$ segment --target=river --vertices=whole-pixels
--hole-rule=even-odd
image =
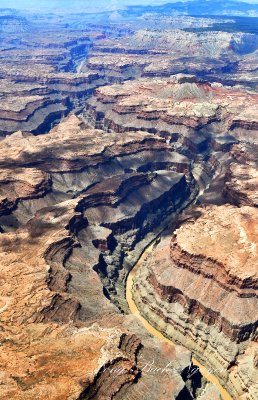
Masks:
[[[152,335],[171,344],[172,346],[176,345],[171,340],[167,338],[160,332],[151,325],[140,313],[133,299],[132,293],[133,283],[134,278],[137,270],[141,265],[142,262],[145,258],[152,250],[154,246],[154,243],[151,243],[145,250],[134,267],[130,272],[127,278],[126,289],[126,297],[131,313],[137,317],[148,332]],[[212,374],[209,370],[194,358],[192,359],[194,366],[198,367],[201,373],[208,381],[213,383],[218,389],[223,400],[234,400],[229,394],[222,386],[216,376]]]

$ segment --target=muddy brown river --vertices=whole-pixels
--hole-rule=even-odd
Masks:
[[[137,317],[141,322],[147,331],[152,335],[164,341],[168,342],[171,346],[175,346],[175,343],[171,340],[167,338],[160,332],[151,325],[140,313],[133,299],[132,290],[133,286],[133,282],[137,269],[140,268],[142,262],[146,257],[152,250],[154,246],[153,242],[143,253],[138,261],[134,267],[130,272],[127,279],[126,290],[126,297],[131,313]],[[218,389],[223,400],[234,400],[229,394],[222,386],[219,381],[217,377],[211,373],[208,369],[194,358],[192,358],[193,364],[198,367],[201,373],[208,381],[213,383]]]

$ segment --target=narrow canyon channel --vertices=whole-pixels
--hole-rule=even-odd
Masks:
[[[142,254],[138,261],[130,272],[127,278],[126,289],[126,297],[131,313],[137,317],[141,322],[147,331],[152,335],[164,341],[168,342],[171,346],[175,346],[175,343],[166,337],[160,332],[151,325],[140,313],[133,299],[133,295],[132,293],[134,278],[138,268],[140,268],[141,264],[146,257],[150,254],[154,246],[155,241],[148,246]],[[199,369],[203,377],[215,385],[219,391],[221,396],[223,400],[233,400],[229,393],[223,388],[219,381],[217,377],[210,372],[205,366],[200,363],[193,357],[192,360],[193,364]]]

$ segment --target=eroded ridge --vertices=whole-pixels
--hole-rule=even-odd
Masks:
[[[224,1],[217,6],[231,14],[222,18],[213,15],[214,5],[209,2],[210,16],[184,16],[197,4],[185,2],[152,7],[133,6],[115,12],[110,8],[96,12],[76,12],[75,3],[71,12],[64,8],[50,13],[5,9],[0,11],[0,343],[0,399],[57,399],[132,400],[138,399],[213,400],[253,400],[257,398],[257,356],[255,311],[257,307],[257,61],[258,39],[254,13],[258,10],[257,6]],[[134,274],[133,267],[139,263],[133,289],[135,313],[131,313],[126,300],[126,284]],[[140,312],[156,329],[157,337],[150,336],[137,318]],[[140,261],[158,236],[161,240],[143,266]],[[207,368],[203,375],[192,365],[198,361]],[[198,1],[198,13],[204,14],[208,3]],[[162,332],[178,344],[173,347],[170,340],[164,340]]]
[[[10,135],[1,141],[1,192],[0,239],[2,278],[1,294],[2,347],[1,362],[5,369],[0,395],[15,398],[45,398],[47,392],[51,398],[65,397],[90,399],[123,398],[132,385],[147,399],[151,390],[152,372],[144,372],[144,366],[150,362],[149,353],[153,354],[160,369],[164,370],[159,379],[158,395],[168,383],[175,397],[179,399],[185,393],[192,398],[192,379],[182,374],[191,366],[191,353],[182,347],[170,351],[155,339],[148,336],[134,318],[122,314],[120,310],[127,311],[124,282],[128,271],[144,248],[166,224],[172,213],[177,212],[191,202],[198,190],[187,158],[173,152],[164,139],[141,132],[128,132],[124,134],[108,133],[85,127],[84,123],[74,115],[70,115],[47,135],[37,136],[20,132]]]
[[[181,141],[183,145],[193,150],[204,150],[209,142],[216,151],[227,150],[234,140],[246,137],[248,131],[249,140],[257,135],[258,124],[256,115],[257,93],[237,88],[224,86],[218,83],[210,83],[191,75],[179,74],[166,78],[140,78],[136,80],[110,86],[105,86],[97,89],[95,95],[88,100],[84,116],[87,121],[95,126],[109,129],[119,132],[127,130],[142,130],[152,133],[156,133],[174,142]]]
[[[255,398],[257,394],[255,384],[255,377],[257,373],[255,358],[256,351],[257,319],[254,312],[257,308],[257,209],[245,206],[240,209],[230,205],[218,206],[208,206],[195,210],[200,216],[183,224],[172,237],[163,238],[151,255],[144,267],[140,269],[136,277],[134,289],[134,298],[140,310],[154,325],[159,327],[167,336],[187,345],[207,365],[216,369],[220,378],[236,398]],[[243,368],[243,359],[249,370]]]

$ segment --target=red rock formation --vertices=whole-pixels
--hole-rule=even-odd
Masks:
[[[126,272],[146,244],[144,240],[146,235],[153,237],[152,230],[160,230],[170,214],[191,200],[191,191],[184,175],[169,170],[175,158],[165,140],[142,132],[128,132],[124,134],[111,134],[87,128],[76,116],[71,115],[47,135],[35,136],[19,132],[9,136],[0,142],[1,152],[1,177],[0,181],[1,203],[0,265],[1,269],[0,309],[2,325],[1,336],[1,363],[4,367],[0,392],[0,397],[38,399],[48,396],[52,399],[65,398],[110,399],[131,390],[129,386],[137,387],[146,384],[151,388],[149,374],[142,376],[145,359],[151,351],[160,365],[165,366],[169,363],[167,349],[146,334],[134,318],[121,314],[111,301],[126,309],[123,293]],[[191,362],[191,353],[178,347],[172,358],[173,369],[160,376],[159,394],[168,382],[175,397],[188,390],[181,376],[182,372]],[[131,261],[123,262],[125,251],[132,252]],[[162,169],[156,170],[156,158],[163,160]],[[140,172],[147,164],[152,172]],[[126,238],[130,240],[125,249]]]
[[[257,193],[258,189],[257,166],[257,144],[240,144],[233,146],[231,153],[235,162],[231,163],[227,170],[226,175],[224,191],[225,196],[229,202],[238,206],[247,205],[257,207],[258,202]]]
[[[258,177],[257,168],[253,167],[249,165],[245,165],[231,164],[228,171],[226,178],[225,189],[225,195],[230,202],[238,206],[246,205],[253,206],[258,206]]]
[[[188,348],[219,377],[235,399],[254,400],[258,396],[254,385],[257,363],[255,310],[257,306],[257,253],[256,244],[257,206],[256,151],[253,145],[258,133],[256,64],[258,43],[255,34],[209,31],[215,23],[232,24],[232,21],[207,19],[160,16],[157,30],[157,16],[146,14],[141,18],[127,16],[123,25],[106,13],[95,16],[84,14],[38,14],[28,13],[28,20],[20,17],[0,18],[0,282],[1,346],[0,399],[72,399],[121,400],[138,398],[143,400],[184,399],[216,400],[220,397],[214,385],[191,373],[191,352],[180,346],[174,347],[150,337],[129,311],[125,296],[125,284],[128,273],[148,244],[184,209],[205,189],[210,187],[198,201],[215,202],[210,192],[218,191],[221,203],[230,202],[242,208],[227,205],[195,209],[199,219],[185,224],[156,247],[148,263],[140,269],[135,282],[135,299],[142,313],[160,330]],[[194,24],[201,32],[187,31]]]
[[[152,133],[158,133],[175,141],[182,137],[183,144],[193,151],[206,148],[209,141],[215,151],[228,151],[236,138],[242,138],[251,135],[256,135],[258,125],[256,115],[257,94],[236,88],[224,87],[218,84],[211,84],[197,79],[193,76],[179,74],[170,78],[150,79],[143,78],[115,85],[98,88],[95,95],[88,100],[84,116],[87,121],[95,126],[122,132],[126,130],[143,130]],[[225,134],[227,130],[232,136]],[[234,123],[237,117],[238,123]]]
[[[162,331],[169,337],[190,347],[206,365],[218,369],[218,375],[235,398],[240,398],[247,391],[250,399],[255,399],[256,391],[253,381],[256,371],[252,363],[255,354],[257,329],[257,322],[255,312],[258,306],[256,293],[258,272],[257,267],[257,212],[255,208],[245,207],[239,209],[228,205],[219,207],[211,206],[195,210],[201,215],[196,221],[187,222],[178,229],[171,239],[166,238],[156,247],[145,266],[137,273],[134,296],[140,310],[156,326],[162,327]],[[250,354],[249,379],[245,378],[239,365],[241,358],[246,359]]]

